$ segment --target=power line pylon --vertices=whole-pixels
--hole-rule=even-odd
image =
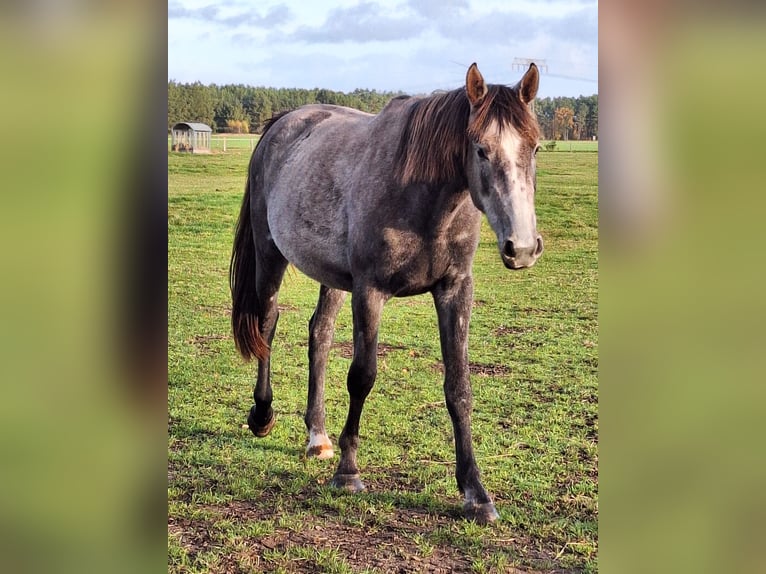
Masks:
[[[533,58],[525,58],[515,57],[512,63],[512,71],[526,71],[532,63],[536,64],[541,73],[548,73],[548,66],[545,59]]]
[[[533,62],[537,66],[541,73],[548,73],[548,66],[545,59],[533,58],[525,58],[515,57],[512,63],[512,71],[526,71]],[[530,103],[532,111],[536,112],[534,101]]]

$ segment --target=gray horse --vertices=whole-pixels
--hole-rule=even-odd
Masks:
[[[539,127],[530,106],[537,92],[539,75],[534,63],[514,87],[486,84],[475,63],[467,71],[465,88],[424,97],[395,97],[377,116],[331,105],[308,105],[272,119],[252,155],[245,194],[236,230],[229,280],[233,298],[232,323],[236,346],[245,359],[258,359],[258,375],[247,425],[257,437],[267,436],[274,424],[269,356],[278,318],[277,296],[288,262],[321,284],[318,304],[309,324],[309,386],[305,422],[309,433],[308,456],[333,457],[332,444],[325,430],[324,376],[337,315],[348,291],[352,293],[354,355],[346,381],[351,404],[339,442],[342,454],[331,484],[352,491],[364,490],[356,460],[361,411],[375,380],[378,331],[383,304],[389,299],[431,292],[437,312],[445,374],[444,392],[455,435],[457,485],[465,497],[464,515],[483,524],[499,517],[481,481],[472,446],[470,422],[472,404],[467,345],[473,291],[472,262],[480,237],[481,213],[485,214],[497,237],[500,258],[509,270],[531,267],[543,251],[543,241],[537,231],[534,204]]]

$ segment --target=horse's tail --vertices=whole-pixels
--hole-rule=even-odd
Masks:
[[[232,328],[236,347],[244,359],[250,361],[253,357],[264,361],[269,355],[269,346],[260,331],[258,316],[258,300],[256,286],[256,253],[251,221],[250,199],[251,195],[252,162],[249,168],[245,193],[236,227],[229,272],[229,280],[232,297]]]
[[[249,163],[245,192],[236,228],[229,272],[229,280],[232,297],[232,327],[236,347],[245,360],[257,359],[264,360],[268,358],[270,349],[259,328],[258,311],[258,299],[256,285],[256,253],[251,220],[251,195],[253,172],[256,161],[256,154],[266,134],[281,117],[290,112],[275,113],[266,123],[259,141]]]

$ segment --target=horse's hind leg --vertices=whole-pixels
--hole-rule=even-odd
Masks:
[[[279,314],[277,302],[277,295],[288,263],[271,241],[260,241],[256,238],[257,259],[256,274],[256,289],[258,300],[259,329],[271,347],[275,332]],[[272,391],[270,381],[270,353],[267,358],[258,362],[257,382],[254,391],[254,405],[251,409],[248,418],[248,426],[256,437],[264,437],[269,434],[275,422],[272,406]]]
[[[320,459],[331,458],[334,454],[332,444],[325,430],[324,386],[327,361],[334,334],[335,321],[345,299],[346,293],[322,285],[316,309],[309,323],[309,380],[307,409],[304,420],[309,433],[309,441],[306,452],[307,456],[313,456]]]

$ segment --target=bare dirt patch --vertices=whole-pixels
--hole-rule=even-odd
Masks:
[[[476,557],[450,543],[424,543],[422,535],[440,528],[447,529],[456,519],[451,516],[410,509],[395,509],[393,515],[387,517],[384,523],[372,521],[359,525],[349,525],[340,517],[305,516],[300,527],[286,528],[277,527],[267,535],[240,540],[233,551],[225,554],[211,573],[241,573],[253,568],[260,572],[285,571],[299,573],[322,572],[322,565],[312,558],[322,551],[334,551],[355,569],[375,569],[379,571],[405,574],[423,572],[436,573],[471,572]],[[172,518],[168,521],[168,533],[175,538],[192,558],[201,552],[219,549],[225,544],[212,534],[213,526],[209,521]],[[245,502],[234,502],[223,506],[205,506],[203,510],[233,523],[252,522],[276,518],[273,512],[261,505]],[[514,552],[507,540],[496,538],[484,551],[508,553],[509,563]],[[504,572],[514,573],[542,574],[538,571],[519,570],[508,565]],[[299,552],[300,547],[311,551]]]
[[[493,334],[497,337],[528,334],[534,332],[539,332],[545,329],[541,326],[531,326],[527,325],[523,326],[507,325],[501,325],[493,330]]]
[[[221,305],[211,305],[199,304],[195,306],[196,311],[202,312],[208,315],[213,316],[222,315],[227,316],[231,316],[231,306]]]
[[[504,376],[509,375],[513,372],[510,367],[506,365],[498,364],[469,363],[469,371],[472,375],[485,376]],[[444,367],[443,362],[439,361],[432,366],[433,370],[444,373]]]
[[[344,358],[349,359],[353,359],[353,342],[349,341],[343,341],[332,344],[332,348],[338,350],[340,355]],[[390,345],[379,341],[377,351],[377,357],[382,358],[394,351],[408,351],[409,349],[401,345]],[[411,351],[411,356],[420,356],[416,351]]]
[[[211,345],[213,341],[230,339],[229,334],[214,334],[212,335],[195,335],[190,341],[197,349],[201,355],[210,355],[214,353],[214,350]]]

